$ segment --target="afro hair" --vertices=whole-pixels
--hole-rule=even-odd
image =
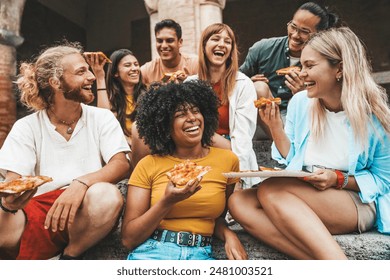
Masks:
[[[164,85],[156,83],[152,84],[149,90],[144,94],[140,100],[136,119],[138,131],[141,139],[148,145],[151,150],[151,154],[164,155],[172,155],[176,147],[171,137],[173,120],[174,115],[177,109],[181,106],[194,106],[198,107],[204,119],[204,128],[201,142],[203,147],[212,145],[212,138],[218,126],[218,121],[219,115],[218,111],[219,101],[210,84],[197,80],[178,84],[176,83],[171,83]]]

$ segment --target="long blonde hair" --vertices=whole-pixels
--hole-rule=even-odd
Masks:
[[[336,65],[342,61],[342,82],[341,103],[352,128],[356,138],[363,148],[367,148],[368,123],[372,125],[372,115],[375,115],[387,133],[390,133],[390,110],[388,106],[388,97],[384,88],[376,84],[372,76],[372,71],[371,66],[368,60],[364,46],[357,36],[347,27],[339,27],[316,33],[306,44],[326,58],[331,65]],[[320,138],[324,130],[325,120],[325,110],[320,100],[315,97],[311,108],[312,128],[311,130],[315,138]]]
[[[66,44],[48,48],[43,51],[33,63],[29,63],[25,62],[20,65],[20,74],[16,82],[21,94],[20,101],[30,109],[37,111],[39,110],[46,109],[52,104],[53,92],[52,88],[49,83],[49,79],[53,77],[60,79],[63,73],[62,58],[67,55],[81,53],[82,49],[78,43],[64,43]]]
[[[199,55],[198,54],[199,60],[198,75],[200,80],[210,81],[209,63],[208,59],[206,55],[205,47],[207,42],[212,35],[221,33],[223,31],[227,32],[232,41],[232,47],[230,55],[226,62],[226,69],[222,76],[221,81],[221,89],[223,93],[222,100],[222,104],[226,104],[228,101],[228,97],[231,95],[236,83],[236,77],[238,69],[238,54],[237,45],[234,33],[231,28],[227,25],[222,23],[216,23],[208,26],[202,33],[200,40]]]

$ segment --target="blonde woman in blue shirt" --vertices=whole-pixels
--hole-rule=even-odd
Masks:
[[[364,48],[357,36],[348,28],[344,27],[321,32],[313,36],[303,49],[301,60],[303,68],[300,74],[305,83],[306,90],[295,95],[289,104],[286,124],[284,131],[278,107],[273,104],[259,111],[260,116],[270,129],[274,140],[272,151],[273,157],[286,165],[289,170],[308,169],[314,174],[301,180],[295,178],[268,178],[257,188],[234,193],[229,202],[231,214],[251,234],[280,251],[296,259],[347,259],[346,255],[331,235],[367,231],[375,227],[382,233],[390,234],[390,113],[385,90],[374,82]]]

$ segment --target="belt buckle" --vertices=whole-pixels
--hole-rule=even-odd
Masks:
[[[177,237],[176,244],[183,246],[193,246],[195,245],[195,241],[196,235],[192,233],[188,232],[180,231],[177,233]],[[182,238],[182,234],[184,236],[186,233],[188,236],[188,240],[189,242],[191,239],[191,243],[182,242],[185,240]]]

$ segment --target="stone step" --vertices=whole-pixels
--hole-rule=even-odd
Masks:
[[[355,234],[335,235],[334,237],[346,253],[347,257],[354,260],[390,260],[390,236],[381,234],[374,230],[361,234]],[[84,259],[89,260],[122,260],[126,259],[128,252],[121,244],[120,231],[120,223],[116,229],[98,244],[86,252]],[[254,238],[246,232],[238,223],[229,227],[238,234],[238,236],[245,247],[250,259],[255,260],[285,260],[290,258]],[[214,252],[215,259],[227,259],[222,241],[215,239],[213,244]],[[127,189],[126,180],[117,184],[124,197]],[[267,146],[264,142],[263,148]]]
[[[346,253],[347,257],[352,260],[390,260],[390,236],[381,234],[376,231],[372,231],[361,234],[334,235],[335,239]],[[86,252],[84,259],[89,260],[122,260],[126,259],[128,252],[121,244],[120,235],[120,226],[116,230],[97,245]],[[245,248],[250,260],[287,260],[292,259],[252,237],[238,225],[229,227],[238,234],[238,236]],[[217,239],[213,240],[214,257],[217,259],[227,259],[223,242]]]
[[[340,245],[345,252],[348,258],[354,260],[390,260],[390,236],[384,235],[376,231],[371,231],[363,234],[355,234],[335,235],[334,238]],[[257,240],[247,233],[239,224],[231,227],[238,235],[242,243],[245,247],[249,257],[249,259],[256,260],[286,260],[291,258],[280,252]],[[217,259],[226,259],[226,255],[224,249],[223,242],[219,240],[215,240],[214,245],[214,254]]]

